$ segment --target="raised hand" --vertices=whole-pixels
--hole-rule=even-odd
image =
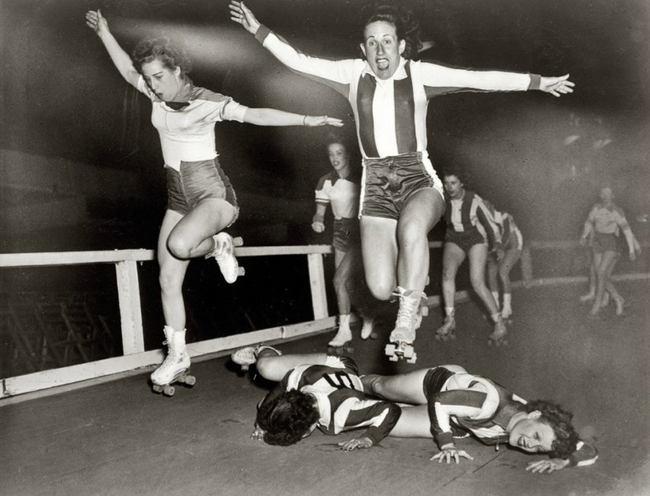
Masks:
[[[99,35],[108,30],[108,24],[106,18],[103,17],[100,10],[95,11],[88,11],[86,14],[86,24],[92,29]]]
[[[551,94],[554,96],[559,97],[563,94],[568,94],[573,92],[574,83],[568,80],[569,74],[559,77],[541,77],[540,84],[540,90]]]
[[[251,34],[255,34],[259,28],[260,24],[255,17],[250,9],[245,6],[243,2],[232,0],[229,6],[231,16],[231,20],[240,24]]]

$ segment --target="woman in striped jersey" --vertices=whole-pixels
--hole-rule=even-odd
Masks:
[[[498,343],[505,337],[507,331],[496,302],[485,281],[485,271],[489,251],[488,240],[498,260],[503,256],[500,231],[489,209],[478,195],[466,189],[462,178],[458,172],[449,171],[444,174],[447,207],[445,213],[447,228],[443,250],[442,294],[444,303],[445,319],[444,323],[436,332],[438,338],[445,339],[452,336],[456,326],[454,304],[456,289],[455,279],[459,268],[465,259],[469,258],[469,269],[472,288],[484,303],[494,323],[494,330],[489,340]]]
[[[487,261],[488,277],[489,286],[496,303],[501,309],[501,314],[504,320],[512,316],[512,294],[511,283],[509,273],[522,256],[523,248],[523,237],[512,216],[506,212],[501,212],[495,209],[494,205],[485,200],[485,204],[492,214],[495,222],[499,229],[501,235],[503,248],[503,257],[499,260],[494,254],[490,254]],[[501,306],[499,305],[500,299],[499,287],[501,286],[503,298]]]
[[[240,24],[281,62],[291,69],[324,83],[347,98],[353,110],[364,168],[360,207],[362,251],[367,284],[375,297],[387,301],[394,293],[399,299],[399,312],[390,340],[413,343],[429,269],[429,252],[427,235],[439,220],[445,209],[442,184],[427,153],[427,134],[426,123],[428,102],[433,96],[467,90],[496,91],[516,91],[539,90],[558,96],[572,92],[574,84],[568,80],[568,75],[560,77],[541,77],[537,75],[453,69],[436,64],[410,60],[421,46],[415,17],[399,7],[379,7],[366,15],[360,47],[364,58],[339,60],[330,60],[303,55],[260,23],[243,3],[233,0],[230,5],[232,21]]]
[[[98,35],[116,68],[125,80],[152,101],[152,123],[159,133],[167,178],[168,204],[159,233],[157,254],[160,271],[161,298],[165,323],[164,332],[169,353],[163,363],[150,377],[155,387],[162,387],[184,377],[191,363],[185,347],[186,317],[182,288],[189,261],[193,258],[214,256],[226,281],[233,284],[239,274],[239,267],[233,253],[233,239],[223,231],[236,221],[239,211],[235,193],[217,158],[214,127],[217,122],[231,120],[263,126],[300,126],[343,125],[342,121],[324,116],[305,116],[272,109],[247,108],[231,98],[194,85],[188,75],[190,64],[183,52],[163,38],[141,40],[134,49],[132,59],[121,47],[109,29],[107,21],[99,10],[86,12],[86,23]]]

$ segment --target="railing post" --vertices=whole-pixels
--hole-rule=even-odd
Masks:
[[[314,320],[317,320],[328,317],[328,310],[324,271],[323,258],[322,254],[317,253],[307,254],[311,290],[312,304],[314,315]]]
[[[141,308],[137,266],[135,261],[121,261],[116,263],[116,269],[118,293],[121,321],[121,328],[123,348],[123,354],[127,355],[144,352],[144,341]]]

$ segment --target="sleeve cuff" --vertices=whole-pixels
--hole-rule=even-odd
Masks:
[[[529,74],[530,79],[530,83],[527,89],[528,90],[538,90],[540,89],[541,81],[541,76],[536,74]],[[259,29],[258,32],[259,34]]]
[[[264,25],[260,25],[260,26],[255,35],[255,38],[261,43],[259,44],[263,44],[265,40],[271,32],[269,28]]]
[[[439,448],[441,448],[446,445],[450,444],[454,444],[453,434],[450,432],[444,432],[436,436],[436,440]]]

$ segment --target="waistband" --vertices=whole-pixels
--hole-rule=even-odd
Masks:
[[[421,163],[424,158],[428,157],[428,153],[419,151],[417,152],[413,152],[380,158],[363,158],[363,167],[372,166],[392,166],[409,165],[415,163]]]

